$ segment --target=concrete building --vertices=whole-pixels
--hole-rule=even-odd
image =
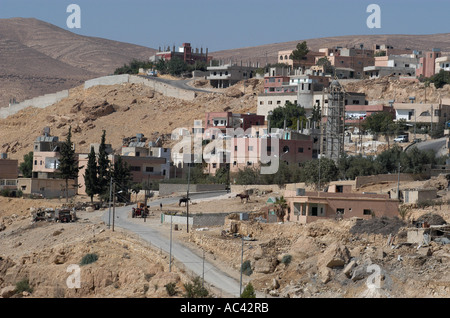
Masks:
[[[450,56],[441,56],[443,57],[436,58],[435,61],[435,74],[439,73],[441,69],[442,70],[450,72]]]
[[[209,66],[207,69],[208,74],[207,79],[214,88],[226,88],[231,86],[235,84],[240,81],[253,78],[256,74],[256,70],[258,69],[258,66],[251,66],[249,65],[245,66],[231,63],[217,66]]]
[[[333,219],[337,217],[346,219],[354,217],[369,219],[374,216],[379,217],[385,216],[390,217],[398,216],[398,200],[390,199],[388,194],[379,194],[355,193],[351,191],[351,186],[340,185],[336,185],[332,187],[329,187],[327,192],[310,192],[300,188],[295,190],[286,190],[284,196],[290,207],[290,213],[285,214],[285,221],[297,222],[303,224],[309,223],[319,219],[328,218]]]
[[[66,196],[65,189],[65,180],[61,179],[49,179],[41,178],[43,179],[33,178],[18,178],[17,181],[17,189],[21,190],[24,196],[29,196],[47,198],[62,198]],[[78,184],[76,180],[69,180],[68,197],[72,197],[77,194]]]
[[[402,76],[415,77],[416,70],[419,66],[419,59],[418,55],[412,54],[408,55],[395,55],[383,56],[375,57],[375,66],[368,66],[364,68],[364,74],[366,78],[377,78],[391,75],[398,76]]]
[[[411,54],[415,51],[409,48],[399,49],[401,48],[395,48],[391,45],[385,44],[374,44],[372,48],[374,53],[379,55],[382,51],[385,56],[396,55]]]
[[[229,112],[207,112],[206,117],[204,130],[206,138],[216,138],[216,134],[219,129],[222,133],[226,135],[227,129],[236,129],[241,128],[245,132],[253,126],[260,126],[264,125],[265,120],[264,116],[255,114],[253,113],[241,114]]]
[[[289,165],[297,165],[313,158],[313,141],[311,136],[296,134],[292,134],[289,130],[284,133],[280,129],[280,134],[272,134],[273,138],[250,138],[238,137],[229,139],[214,159],[218,159],[207,162],[206,172],[214,175],[218,169],[224,167],[229,163],[231,174],[248,167],[255,168],[260,168],[262,159],[266,156],[273,156]],[[259,133],[262,137],[262,132]]]
[[[435,188],[421,188],[417,189],[402,189],[401,192],[403,192],[403,203],[408,204],[415,204],[430,200],[436,199],[437,197],[437,189]]]
[[[388,112],[395,116],[395,111],[393,107],[382,105],[384,104],[378,104],[374,105],[345,105],[345,126],[358,126],[369,116],[375,113],[382,112]]]
[[[199,50],[197,47],[195,50],[191,47],[190,43],[183,43],[181,47],[176,50],[175,45],[171,50],[169,46],[166,51],[161,51],[161,47],[159,50],[154,56],[150,57],[150,62],[156,62],[162,60],[169,61],[174,58],[178,58],[182,60],[188,64],[194,64],[197,62],[203,62],[208,63],[212,60],[212,56],[208,56],[208,47],[204,53],[202,48]]]
[[[60,148],[62,143],[57,136],[50,136],[50,129],[45,126],[43,135],[36,138],[33,148],[33,161],[32,178],[57,178],[57,174],[59,166]]]
[[[324,48],[318,50],[323,53],[327,58],[335,69],[336,70],[336,74],[339,79],[359,79],[363,78],[364,67],[374,65],[374,51],[370,49],[366,49],[362,46],[359,48],[346,48],[342,47]],[[317,58],[316,62],[319,60]]]
[[[426,104],[408,103],[393,103],[393,107],[395,111],[395,120],[405,120],[406,122],[411,124],[416,123],[432,124],[436,125],[445,123],[450,117],[450,103],[446,103],[445,101],[441,103]]]
[[[12,159],[7,159],[7,155],[3,152],[0,156],[0,190],[4,189],[15,190],[17,189],[18,167],[18,160]]]
[[[300,61],[293,61],[290,57],[291,53],[292,55],[293,50],[284,50],[278,52],[278,60],[277,58],[278,63],[283,63],[293,68],[291,69],[296,69],[300,68],[304,70],[308,69],[313,66],[316,65],[316,61],[322,57],[326,57],[324,52],[320,52],[312,51],[308,52],[306,56]]]

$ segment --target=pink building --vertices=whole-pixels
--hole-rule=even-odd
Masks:
[[[276,138],[233,138],[227,141],[222,153],[219,154],[220,161],[211,161],[207,164],[206,173],[215,174],[216,170],[225,166],[228,162],[230,165],[230,172],[237,172],[247,167],[256,168],[260,167],[262,159],[271,156],[280,162],[282,161],[289,165],[298,165],[313,158],[313,141],[311,137],[304,135],[303,139],[290,140],[277,138],[277,144],[273,140]]]
[[[433,76],[435,73],[435,67],[436,59],[442,56],[440,49],[433,49],[432,51],[426,52],[424,53],[423,57],[420,58],[419,62],[419,66],[416,71],[416,77],[418,77],[422,76],[427,78]]]
[[[304,189],[290,190],[286,190],[284,196],[288,203],[290,208],[290,213],[286,213],[285,220],[305,224],[321,219],[327,218],[332,219],[339,217],[346,219],[354,217],[369,219],[373,217],[380,217],[384,216],[389,217],[393,217],[398,216],[398,207],[399,201],[395,199],[391,199],[388,194],[375,194],[357,193],[351,192],[351,185],[334,185],[329,187],[327,192],[305,192]]]

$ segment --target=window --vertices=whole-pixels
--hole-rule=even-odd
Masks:
[[[339,214],[343,215],[345,211],[345,209],[341,208],[337,208],[336,211],[337,214]]]
[[[283,151],[284,153],[289,152],[289,147],[288,146],[284,146],[283,149]]]
[[[138,151],[136,151],[136,157],[139,157],[140,156],[140,152]]]
[[[212,166],[214,169],[217,167],[217,163],[213,163]]]
[[[317,216],[318,208],[314,206],[312,207],[311,208],[311,216]]]
[[[130,166],[130,171],[141,171],[141,167],[137,166]]]
[[[148,172],[153,172],[154,171],[154,167],[146,167],[145,171]]]
[[[364,209],[363,211],[363,215],[371,215],[372,214],[372,210],[370,209]]]
[[[299,147],[298,150],[299,153],[303,153],[304,150],[303,147]]]
[[[272,105],[272,101],[268,101],[268,104],[271,105]]]
[[[248,146],[248,151],[253,151],[253,146]]]
[[[277,105],[280,105],[281,103],[281,101],[279,99],[277,102]]]
[[[272,83],[276,82],[275,81],[275,78],[269,78],[269,82]]]
[[[236,152],[238,150],[238,146],[235,146],[234,149]]]

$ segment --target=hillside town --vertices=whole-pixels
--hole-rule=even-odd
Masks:
[[[401,297],[403,292],[414,298],[413,285],[398,267],[402,257],[410,266],[407,270],[417,269],[429,276],[418,282],[427,297],[448,297],[450,285],[444,266],[449,256],[449,207],[450,165],[449,157],[450,115],[450,53],[434,48],[424,51],[379,43],[371,47],[327,47],[312,52],[305,40],[291,50],[278,51],[277,62],[266,64],[216,59],[208,49],[194,48],[188,43],[159,50],[134,74],[117,74],[90,80],[66,94],[19,102],[13,99],[2,115],[5,122],[28,114],[34,109],[49,111],[48,122],[37,122],[29,143],[19,139],[2,141],[0,163],[0,192],[5,205],[14,204],[19,212],[0,215],[0,238],[24,254],[14,260],[11,247],[0,250],[0,297],[14,297],[14,279],[31,270],[20,269],[18,264],[33,264],[41,255],[26,256],[25,245],[34,241],[23,237],[19,246],[11,238],[27,224],[39,224],[48,220],[59,246],[45,251],[55,259],[52,264],[67,264],[71,252],[81,255],[82,250],[61,239],[69,230],[60,229],[63,223],[78,223],[72,227],[81,227],[95,216],[93,245],[109,243],[105,235],[114,236],[114,219],[105,221],[100,214],[119,208],[131,223],[175,229],[175,238],[207,252],[211,259],[228,264],[241,279],[245,263],[253,273],[245,274],[244,282],[266,297]],[[197,107],[195,115],[189,109],[182,110],[177,126],[171,124],[176,116],[168,110],[161,124],[166,130],[145,130],[139,122],[119,136],[107,124],[100,126],[99,119],[115,115],[118,120],[153,99],[158,99],[158,104],[213,100],[216,108]],[[120,283],[127,287],[121,296],[171,297],[161,289],[151,294],[148,281],[136,279],[144,288],[135,288],[111,275],[94,288],[82,287],[78,292],[81,297],[109,297]],[[363,280],[369,276],[367,267],[375,263],[392,272],[385,274],[384,286],[365,294]],[[395,92],[393,99],[383,92],[376,98],[368,90],[382,82],[421,88]],[[125,89],[131,91],[131,99],[122,104],[104,99],[88,104],[95,91],[104,89],[114,98]],[[195,66],[194,70],[177,75],[162,72],[160,66],[172,62]],[[167,276],[160,278],[168,292],[171,282],[185,290],[187,278]],[[166,274],[171,256],[152,256]],[[74,297],[78,293],[60,286],[55,292],[62,297]],[[47,291],[36,286],[35,297],[55,297]],[[255,245],[244,261],[244,243]],[[71,111],[63,114],[55,112],[66,102]],[[144,117],[154,118],[149,107],[143,110]],[[443,276],[437,281],[428,265]],[[216,192],[217,198],[196,197]],[[33,296],[33,292],[22,292],[21,297]],[[245,104],[245,111],[231,103]],[[114,237],[116,243],[126,238]],[[130,282],[134,274],[130,272],[127,277]],[[315,284],[305,279],[313,276]],[[395,282],[403,287],[394,289]]]

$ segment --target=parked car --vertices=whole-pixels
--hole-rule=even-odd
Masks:
[[[394,142],[399,142],[401,143],[408,142],[408,135],[400,135],[394,139]]]

